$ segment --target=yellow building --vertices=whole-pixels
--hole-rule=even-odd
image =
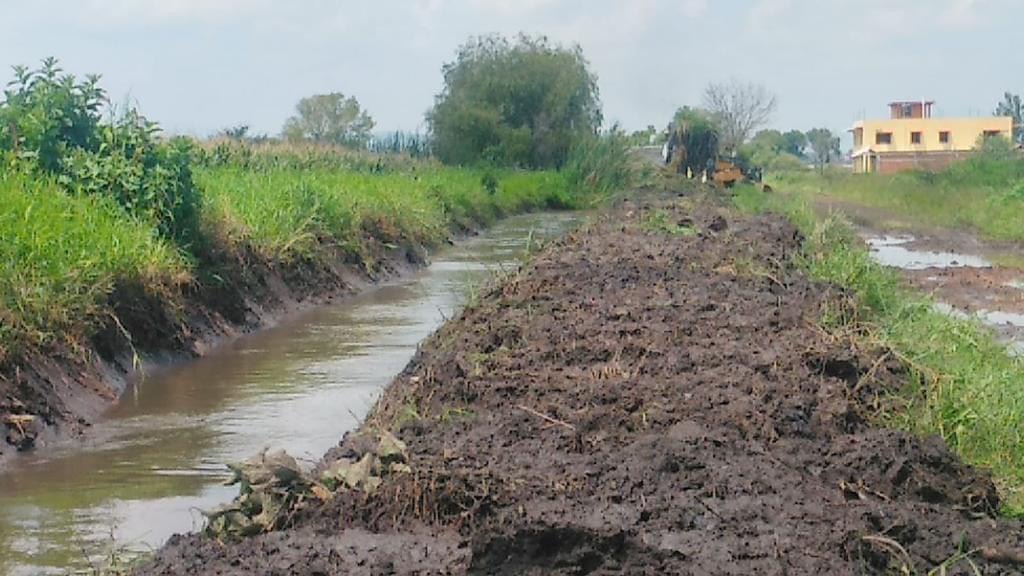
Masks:
[[[917,102],[895,102],[890,104],[891,117],[884,120],[866,120],[858,122],[851,129],[854,141],[853,164],[855,173],[890,173],[913,169],[940,169],[967,155],[983,137],[1003,136],[1012,140],[1013,132],[1013,119],[1008,117],[948,118],[932,118],[933,101]]]

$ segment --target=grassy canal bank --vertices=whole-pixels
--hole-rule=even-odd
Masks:
[[[891,391],[876,408],[876,420],[922,435],[940,435],[968,463],[992,470],[1004,496],[1005,514],[1024,515],[1024,387],[1024,361],[1010,356],[990,330],[977,322],[956,318],[936,310],[931,300],[903,284],[897,272],[877,264],[849,224],[838,216],[823,216],[812,208],[805,189],[791,192],[782,184],[774,195],[764,195],[749,187],[738,189],[733,201],[747,213],[775,212],[787,216],[807,238],[799,261],[812,277],[847,289],[857,306],[825,314],[824,327],[838,337],[850,337],[864,347],[882,346],[909,368],[910,376],[905,387]],[[921,198],[870,188],[873,180],[845,178],[826,194],[884,203],[886,208],[921,207],[930,223],[954,226],[964,224],[953,216],[961,201],[956,194],[937,192],[930,203]],[[985,202],[973,216],[966,210],[963,218],[977,218],[979,228],[984,225],[983,209],[994,215],[993,204],[1018,201],[998,198]],[[1001,229],[1002,224],[988,223],[988,229],[994,237],[1012,239],[1021,229]],[[1023,211],[1018,207],[1002,216],[1005,222],[1019,218]],[[924,175],[907,175],[886,179],[891,182],[919,179]]]
[[[607,192],[583,160],[561,172],[445,167],[435,162],[316,146],[221,144],[189,144],[188,183],[194,203],[187,240],[161,232],[161,220],[133,216],[125,203],[110,195],[77,193],[59,180],[27,172],[11,161],[0,172],[0,238],[0,405],[10,444],[26,450],[49,425],[66,424],[73,430],[118,395],[121,383],[109,383],[109,369],[128,374],[142,362],[165,354],[194,355],[221,337],[255,328],[300,304],[351,291],[354,281],[370,282],[423,262],[423,250],[511,214],[542,209],[570,209],[586,206]]]

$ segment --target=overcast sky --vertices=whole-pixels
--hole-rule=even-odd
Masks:
[[[559,42],[579,42],[598,76],[607,119],[632,129],[665,124],[677,106],[699,104],[706,83],[737,78],[762,83],[779,96],[779,108],[772,124],[782,129],[823,126],[842,131],[858,117],[887,114],[886,103],[897,99],[935,99],[942,115],[989,115],[1004,91],[1024,92],[1024,39],[1016,33],[1024,17],[1023,0],[251,0],[0,0],[0,82],[9,81],[11,64],[33,64],[51,54],[76,74],[98,72],[114,101],[129,98],[171,132],[207,135],[229,125],[248,123],[257,131],[276,134],[300,97],[337,90],[357,97],[384,130],[422,128],[423,116],[440,87],[440,67],[469,36],[495,32],[544,34]]]

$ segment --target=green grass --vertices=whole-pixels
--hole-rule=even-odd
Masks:
[[[833,198],[849,204],[883,211],[911,226],[919,226],[969,230],[989,239],[1019,242],[1024,241],[1024,160],[991,160],[975,158],[956,165],[940,173],[910,172],[891,175],[861,175],[833,172],[822,175],[807,173],[786,173],[775,176],[771,182],[773,188],[800,195],[809,201]]]
[[[239,254],[254,254],[273,265],[337,257],[339,247],[351,261],[372,265],[364,248],[368,239],[392,245],[431,245],[440,243],[454,231],[484,226],[504,215],[540,209],[576,208],[590,203],[595,191],[573,186],[563,173],[451,168],[423,161],[381,159],[391,163],[384,168],[361,156],[338,156],[333,161],[329,150],[306,154],[301,150],[284,149],[245,161],[208,162],[194,168],[194,178],[202,196],[199,215],[205,243]],[[20,175],[15,169],[0,168],[0,364],[29,349],[47,350],[54,343],[83,344],[97,326],[109,321],[109,298],[116,284],[135,284],[173,301],[183,294],[177,286],[190,278],[207,278],[206,270],[196,268],[198,259],[160,237],[153,225],[130,218],[123,208],[101,195],[75,196],[62,191],[54,182]]]
[[[572,208],[582,205],[583,197],[570,192],[561,174],[544,172],[488,172],[423,165],[417,172],[376,174],[351,170],[316,168],[302,170],[288,167],[251,171],[236,167],[205,168],[198,171],[196,177],[205,195],[204,221],[234,245],[247,244],[264,257],[273,260],[315,257],[324,245],[339,245],[357,254],[360,242],[366,235],[390,243],[434,244],[444,239],[453,228],[486,225],[503,215],[547,208]],[[490,191],[485,183],[485,176],[492,182]]]
[[[70,197],[51,182],[13,173],[0,173],[0,299],[0,363],[28,346],[46,346],[62,339],[72,346],[104,313],[104,301],[116,283],[137,281],[151,287],[166,287],[187,277],[188,268],[185,260],[173,246],[157,238],[155,230],[126,218],[120,208],[102,198],[92,196]]]
[[[1003,495],[1007,514],[1024,515],[1024,361],[1011,357],[988,329],[972,321],[957,319],[935,311],[930,300],[903,287],[895,273],[875,263],[847,223],[835,217],[818,218],[802,197],[782,194],[765,195],[750,187],[738,187],[733,201],[745,212],[776,212],[787,216],[806,235],[802,263],[813,278],[846,288],[854,294],[860,307],[853,317],[831,317],[823,320],[829,329],[844,330],[854,325],[868,330],[861,338],[892,350],[911,367],[912,376],[906,388],[893,398],[893,409],[881,417],[885,423],[923,435],[940,434],[966,462],[992,470]]]

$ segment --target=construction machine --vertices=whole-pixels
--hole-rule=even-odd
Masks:
[[[718,137],[714,132],[696,133],[690,130],[686,124],[670,128],[669,138],[663,155],[669,172],[681,174],[689,178],[697,178],[712,183],[719,190],[731,188],[737,183],[749,181],[755,183],[758,188],[764,192],[771,192],[771,188],[762,183],[762,175],[761,168],[753,166],[739,158],[718,156]]]

